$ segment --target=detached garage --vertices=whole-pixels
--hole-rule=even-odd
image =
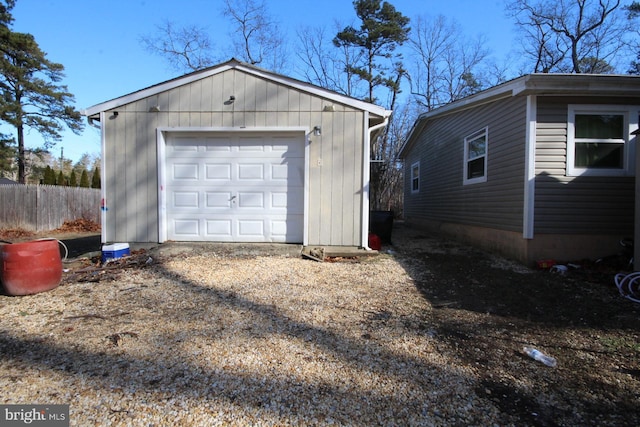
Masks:
[[[94,106],[83,111],[91,124],[100,128],[102,137],[102,242],[150,242],[183,241],[300,243],[304,245],[367,247],[369,212],[369,170],[370,142],[382,131],[390,114],[388,110],[231,59],[226,63],[180,77]]]

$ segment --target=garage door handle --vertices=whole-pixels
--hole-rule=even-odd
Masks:
[[[236,197],[236,195],[232,196],[229,200],[229,201],[233,201]]]

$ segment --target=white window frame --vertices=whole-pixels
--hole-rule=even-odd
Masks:
[[[631,132],[638,128],[638,107],[626,105],[602,105],[570,104],[568,107],[566,172],[567,176],[622,176],[633,175],[635,170],[634,158],[635,148],[631,145],[632,137]],[[576,146],[575,129],[575,115],[592,114],[623,115],[623,134],[621,139],[604,139],[598,140],[592,139],[584,142],[590,142],[624,144],[623,153],[623,161],[622,168],[603,168],[575,167],[575,150]],[[577,143],[581,143],[579,139]]]
[[[415,194],[420,192],[420,162],[418,161],[411,164],[410,173],[410,178],[411,194]],[[414,182],[417,182],[417,188],[414,188]],[[417,167],[417,174],[414,175],[414,171]]]
[[[463,174],[463,185],[482,183],[487,181],[488,147],[489,149],[488,127],[485,127],[471,134],[464,138],[464,151]],[[483,136],[485,139],[485,150],[483,155],[470,158],[469,157],[468,143]],[[468,166],[469,162],[479,159],[484,157],[484,169],[482,177],[468,178],[467,176]]]

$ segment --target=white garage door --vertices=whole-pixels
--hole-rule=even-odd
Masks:
[[[230,134],[175,136],[168,138],[166,149],[166,191],[167,239],[177,241],[269,242],[298,243],[303,241],[304,191],[304,133],[280,133],[276,134]]]

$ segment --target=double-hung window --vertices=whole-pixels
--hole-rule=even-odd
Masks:
[[[487,160],[488,138],[488,128],[486,127],[468,136],[464,140],[464,173],[463,184],[472,184],[482,182],[486,182],[487,178]]]
[[[616,176],[628,174],[633,168],[631,164],[630,125],[637,128],[638,122],[637,106],[635,110],[628,106],[600,105],[569,105],[568,113],[567,142],[567,175],[572,176],[587,175]]]
[[[411,193],[418,193],[420,190],[420,162],[416,162],[411,165]]]

